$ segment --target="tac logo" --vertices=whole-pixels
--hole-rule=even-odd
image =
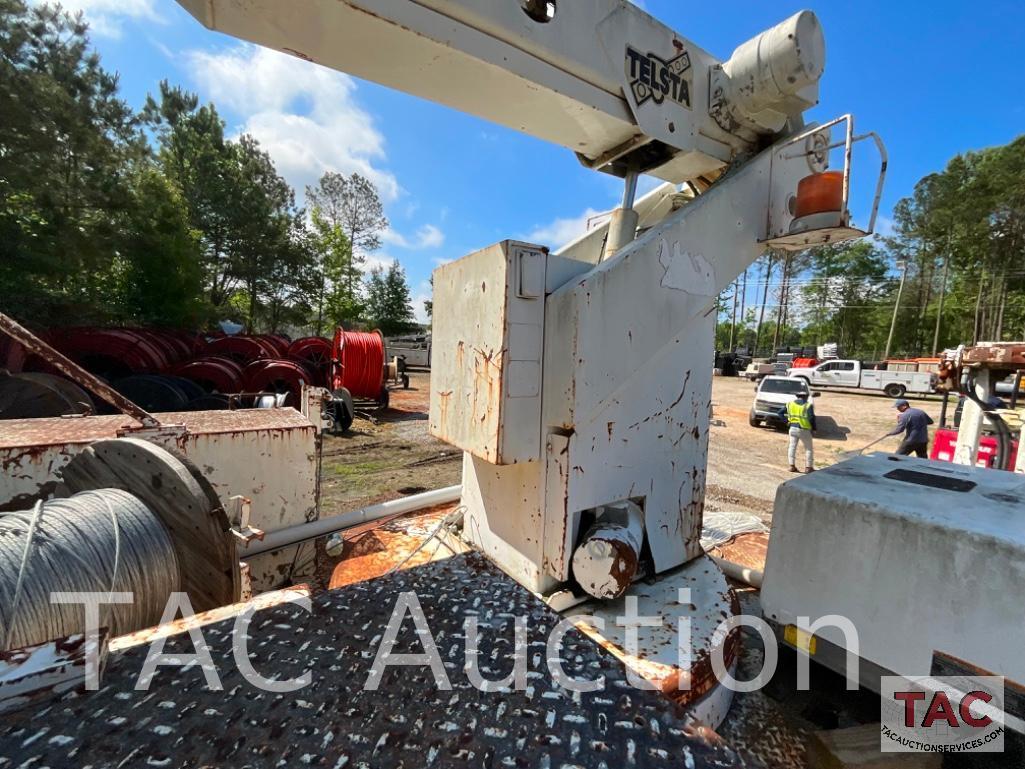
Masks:
[[[931,677],[909,678],[884,675],[881,682],[881,751],[886,752],[999,752],[1003,750],[1003,679],[999,677]]]
[[[661,105],[666,98],[690,109],[690,91],[689,80],[685,75],[691,67],[689,53],[684,52],[669,60],[665,60],[653,53],[642,53],[627,45],[625,61],[625,70],[628,82],[638,107],[649,100]]]

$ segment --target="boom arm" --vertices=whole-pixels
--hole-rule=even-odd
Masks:
[[[739,47],[725,64],[625,0],[591,0],[587,2],[440,0],[178,0],[207,27],[413,94],[572,149],[586,166],[620,175],[644,171],[675,184],[713,174],[737,158],[765,145],[765,138],[801,124],[801,111],[816,103],[825,54],[822,32],[814,13],[803,11]]]

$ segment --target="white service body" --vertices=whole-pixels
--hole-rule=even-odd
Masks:
[[[934,462],[875,452],[796,478],[778,487],[760,603],[767,618],[782,625],[797,624],[801,615],[815,621],[826,615],[840,615],[852,621],[859,637],[858,656],[885,672],[909,676],[930,674],[934,650],[1025,684],[1025,615],[1020,590],[1025,581],[1025,479],[1014,473]],[[850,648],[838,627],[825,626],[815,636],[844,649]],[[874,687],[872,673],[862,666],[862,684]],[[951,483],[966,490],[940,488]]]
[[[882,391],[893,397],[899,397],[907,393],[930,393],[934,391],[937,379],[934,373],[927,372],[897,371],[866,369],[859,360],[831,360],[819,364],[815,367],[791,369],[788,373],[790,377],[803,379],[814,387],[836,387],[853,388]]]

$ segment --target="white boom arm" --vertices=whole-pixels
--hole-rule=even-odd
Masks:
[[[816,103],[826,56],[822,32],[814,13],[801,12],[739,47],[724,64],[624,0],[178,0],[209,27],[432,100],[570,148],[586,166],[626,177],[624,200],[607,224],[554,255],[544,246],[506,241],[439,268],[434,275],[435,309],[430,432],[464,450],[464,534],[532,591],[547,592],[572,581],[598,598],[619,596],[644,569],[665,572],[699,555],[709,421],[715,297],[768,246],[798,248],[865,235],[850,225],[847,205],[851,144],[856,141],[850,116],[803,131],[802,111]],[[799,215],[798,182],[825,169],[830,149],[844,147],[843,186],[833,209]],[[638,172],[689,185],[688,191],[660,190],[633,206]],[[832,145],[831,128],[846,124],[845,141]]]
[[[207,27],[413,94],[572,149],[586,166],[621,175],[644,171],[674,184],[713,175],[736,158],[765,146],[765,137],[801,126],[801,111],[816,103],[825,57],[823,34],[814,13],[803,11],[739,47],[725,64],[625,0],[594,0],[567,2],[528,0],[232,0],[178,0]]]

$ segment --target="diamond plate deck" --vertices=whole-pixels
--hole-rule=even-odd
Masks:
[[[277,766],[352,767],[673,767],[738,767],[743,764],[711,732],[688,722],[683,710],[657,693],[630,688],[621,664],[574,629],[567,633],[561,655],[569,676],[607,677],[604,691],[576,695],[557,686],[544,660],[548,632],[561,618],[478,555],[467,554],[315,596],[312,614],[286,603],[257,611],[250,628],[250,655],[256,670],[285,680],[311,670],[312,683],[292,694],[271,694],[248,684],[236,668],[231,651],[231,620],[202,628],[224,689],[208,691],[200,668],[160,668],[149,692],[133,690],[148,647],[142,645],[111,655],[100,692],[77,695],[8,715],[0,726],[0,767],[264,767]],[[378,642],[400,591],[416,591],[454,688],[439,692],[428,669],[389,667],[379,691],[363,690]],[[483,675],[497,680],[510,670],[513,616],[529,617],[528,686],[524,691],[481,692],[472,686],[464,673],[463,619],[476,615],[482,627],[479,650]],[[393,652],[414,654],[423,650],[407,617]],[[193,647],[187,635],[170,639],[164,653],[192,653]]]

